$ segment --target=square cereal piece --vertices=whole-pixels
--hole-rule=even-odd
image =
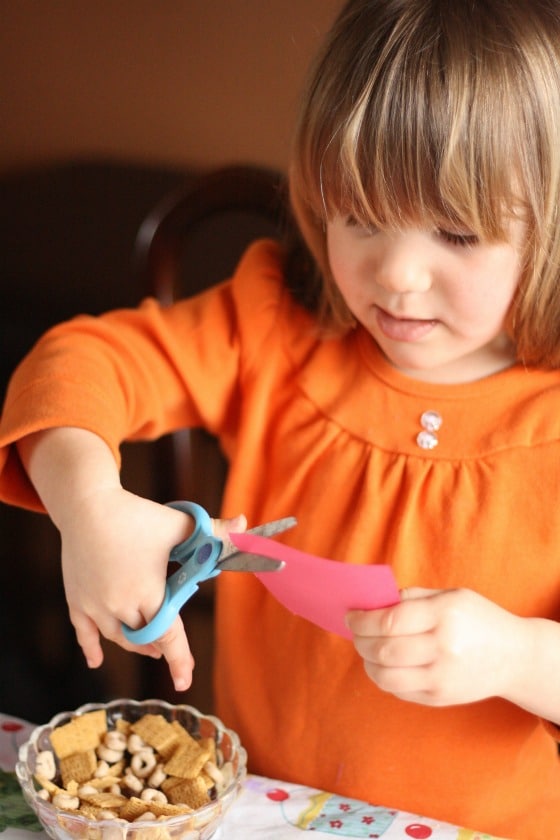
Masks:
[[[192,813],[193,809],[184,803],[175,804],[152,801],[148,803],[150,812],[158,818],[162,818],[163,819],[175,816]]]
[[[140,736],[144,742],[152,747],[163,756],[172,752],[178,740],[177,733],[173,727],[162,715],[156,714],[147,714],[131,725],[131,731]]]
[[[171,788],[167,795],[171,804],[185,804],[195,810],[209,803],[210,797],[204,781],[201,777],[190,779],[183,779]]]
[[[47,791],[50,795],[52,797],[60,793],[64,793],[66,792],[63,788],[59,787],[56,783],[43,776],[36,774],[34,777],[38,785],[43,789]]]
[[[126,800],[126,801],[121,808],[119,814],[120,817],[128,821],[133,821],[148,812],[150,803],[148,803],[141,799],[133,796]]]
[[[203,737],[199,741],[201,748],[210,750],[210,759],[215,765],[217,762],[217,751],[216,742],[214,738],[210,737]]]
[[[184,740],[188,740],[192,738],[192,737],[185,727],[177,720],[173,720],[170,724],[176,733],[179,741]]]
[[[100,791],[96,793],[89,793],[81,795],[82,804],[87,804],[99,809],[120,809],[126,805],[128,801],[124,795],[116,794],[106,791]]]
[[[160,784],[160,788],[165,794],[169,798],[169,792],[175,785],[179,784],[182,780],[181,778],[173,776],[169,776]]]
[[[107,730],[106,710],[102,709],[77,716],[62,726],[54,728],[50,734],[50,741],[54,751],[59,759],[64,758],[69,755],[96,748],[99,744],[102,736]]]
[[[66,756],[60,759],[60,773],[63,786],[67,789],[70,782],[74,781],[80,783],[88,781],[93,775],[97,766],[97,760],[95,752],[92,748],[82,752],[77,752]]]
[[[184,742],[179,745],[164,766],[164,770],[168,775],[175,776],[186,779],[193,779],[199,774],[205,764],[210,758],[210,749],[201,747],[199,742],[189,736],[189,741]]]
[[[114,725],[114,729],[118,732],[127,736],[130,732],[130,728],[131,726],[130,722],[122,718],[117,718]]]

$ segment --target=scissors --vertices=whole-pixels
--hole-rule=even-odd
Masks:
[[[167,578],[163,603],[159,610],[149,623],[138,629],[134,629],[123,623],[122,628],[125,637],[131,642],[142,645],[150,643],[161,637],[172,624],[180,609],[197,590],[200,583],[216,576],[222,571],[247,571],[254,572],[277,571],[284,567],[284,562],[262,555],[239,551],[228,539],[217,538],[213,533],[211,518],[203,507],[195,503],[183,501],[169,502],[168,506],[189,514],[195,521],[194,531],[188,538],[171,549],[168,562],[179,563],[179,569]],[[287,517],[255,527],[247,532],[267,537],[283,532],[296,524],[295,517]]]

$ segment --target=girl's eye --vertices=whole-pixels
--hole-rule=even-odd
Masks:
[[[366,234],[370,235],[375,232],[375,228],[371,225],[367,225],[359,221],[356,217],[352,215],[345,216],[345,226],[351,228],[356,229]]]
[[[441,229],[438,229],[437,233],[440,238],[452,245],[460,247],[464,247],[473,246],[477,244],[479,240],[475,234],[458,233]]]

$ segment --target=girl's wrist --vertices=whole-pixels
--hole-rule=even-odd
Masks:
[[[560,624],[550,619],[518,617],[519,632],[515,637],[508,670],[510,678],[501,696],[518,706],[544,719],[560,725]]]
[[[100,437],[86,430],[72,427],[49,429],[18,441],[18,452],[31,481],[55,525],[61,530],[65,519],[72,516],[73,510],[82,507],[88,498],[106,489],[112,491],[121,487],[118,467],[108,446]]]

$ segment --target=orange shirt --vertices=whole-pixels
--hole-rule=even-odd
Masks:
[[[13,377],[0,427],[0,497],[9,502],[41,509],[9,443],[26,433],[54,425],[78,425],[102,435],[116,454],[121,440],[152,438],[184,425],[202,425],[220,436],[231,465],[223,513],[246,512],[250,525],[287,515],[297,515],[299,525],[282,538],[297,548],[348,563],[390,562],[401,587],[472,588],[516,614],[560,619],[560,517],[556,513],[560,477],[560,373],[513,368],[478,382],[455,386],[426,384],[403,377],[385,361],[368,335],[359,329],[342,339],[318,340],[311,318],[293,303],[283,287],[277,245],[257,242],[246,254],[233,280],[198,297],[164,309],[148,300],[137,310],[75,320],[51,331]],[[560,768],[556,743],[542,721],[501,699],[439,709],[403,702],[379,691],[366,675],[352,644],[287,613],[252,575],[221,575],[218,581],[216,692],[218,714],[241,734],[253,771],[445,820],[517,840],[540,840],[557,836],[560,819]],[[437,410],[443,419],[436,449],[422,450],[416,442],[422,412]]]

